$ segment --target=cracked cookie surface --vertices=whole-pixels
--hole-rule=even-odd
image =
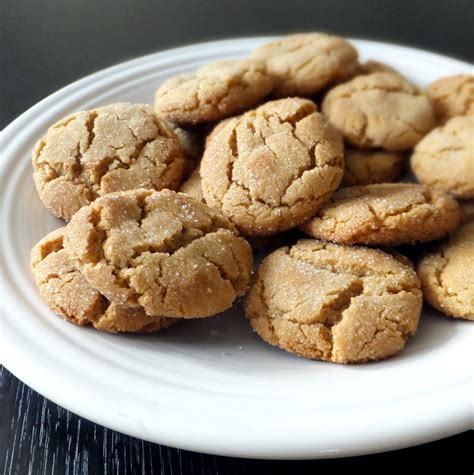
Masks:
[[[409,336],[415,334],[421,312],[422,298],[419,281],[415,272],[405,259],[394,257],[379,250],[357,247],[350,247],[313,240],[302,240],[292,246],[279,249],[268,256],[262,263],[253,282],[245,303],[246,315],[255,332],[266,342],[303,357],[340,363],[361,362],[386,358],[401,350]]]
[[[340,188],[312,219],[300,226],[301,230],[313,237],[344,244],[386,245],[393,246],[406,243],[423,242],[442,238],[455,229],[459,225],[461,214],[458,203],[448,194],[421,185],[394,183]]]
[[[111,303],[101,294],[91,286],[77,269],[72,260],[64,249],[63,244],[65,232],[64,227],[51,232],[36,244],[31,253],[31,269],[41,296],[51,310],[63,317],[64,319],[81,326],[91,325],[98,330],[110,332],[154,332],[168,327],[177,320],[172,318],[154,317],[148,316],[141,308],[132,308]]]
[[[340,135],[316,109],[315,104],[307,99],[291,98],[269,102],[253,111],[232,119],[212,133],[212,139],[207,142],[200,168],[204,198],[209,205],[221,210],[239,229],[245,235],[264,236],[290,229],[313,215],[338,186],[343,174],[343,144]]]
[[[273,93],[276,97],[299,96],[312,96],[327,86],[350,76],[356,69],[358,65],[358,54],[356,49],[343,38],[321,33],[308,33],[291,35],[258,47],[251,53],[250,58],[265,62],[267,70],[275,82],[275,88]]]
[[[432,102],[438,123],[443,124],[452,117],[460,115],[474,115],[474,75],[463,74],[451,76],[443,77],[432,83],[424,90]]]
[[[67,227],[65,248],[90,284],[113,302],[134,307],[143,307],[147,314],[183,318],[207,317],[225,310],[231,306],[236,297],[243,295],[246,290],[250,275],[252,263],[251,249],[246,240],[236,235],[235,228],[221,213],[183,194],[167,190],[156,192],[149,190],[134,190],[104,196],[77,212]]]
[[[449,120],[444,126],[436,128],[423,138],[415,148],[411,158],[411,168],[418,181],[426,185],[437,188],[450,193],[458,198],[465,199],[474,198],[474,115],[455,117]]]
[[[196,73],[177,76],[169,79],[162,84],[156,92],[155,99],[155,111],[161,117],[178,124],[196,124],[214,121],[239,113],[253,106],[270,93],[273,87],[273,82],[268,76],[262,63],[248,60],[236,60],[234,61],[221,61],[204,66],[197,70]]]
[[[379,183],[387,183],[395,181],[401,176],[406,164],[406,157],[401,153],[378,150],[356,149],[345,146],[345,170],[341,185],[345,187],[350,186],[365,185]]]
[[[175,134],[156,116],[148,105],[119,103],[76,113],[54,124],[37,144],[33,152],[32,159],[34,171],[33,177],[40,197],[45,206],[57,216],[69,220],[77,210],[93,201],[98,197],[111,192],[140,188],[150,188],[159,190],[163,188],[174,188],[179,184],[183,167],[182,151]]]
[[[474,273],[473,269],[474,257],[474,221],[460,227],[452,237],[424,256],[418,264],[417,269],[425,299],[432,306],[448,316],[470,320],[474,320]]]
[[[415,146],[424,135],[432,129],[435,124],[433,109],[429,98],[399,75],[381,72],[357,77],[330,90],[323,101],[322,110],[332,124],[341,132],[348,143],[360,148],[381,148],[391,151],[401,151],[410,149]]]

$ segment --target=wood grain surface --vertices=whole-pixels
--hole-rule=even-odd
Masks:
[[[426,468],[439,466],[449,459],[457,462],[455,474],[472,473],[472,460],[467,449],[472,442],[472,434],[466,433],[421,446],[377,455],[328,460],[300,461],[269,461],[242,459],[201,454],[172,448],[147,442],[110,430],[79,417],[42,397],[20,381],[4,368],[0,366],[0,473],[5,475],[42,474],[74,475],[91,474],[128,474],[224,475],[289,473],[293,475],[325,473],[339,469],[369,471],[383,469],[388,466],[405,470],[408,465],[418,461]]]

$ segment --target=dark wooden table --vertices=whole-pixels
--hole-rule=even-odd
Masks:
[[[472,26],[474,22],[474,2],[470,0],[431,0],[415,1],[350,0],[288,1],[279,0],[201,1],[172,0],[150,1],[84,0],[80,1],[48,0],[4,0],[0,4],[0,129],[37,101],[68,83],[96,70],[130,58],[176,45],[217,38],[276,33],[303,30],[326,30],[349,36],[383,40],[429,49],[470,61],[474,59]],[[109,430],[77,416],[48,401],[0,367],[0,474],[96,474],[103,473],[134,474],[159,473],[163,474],[324,473],[335,469],[375,471],[388,467],[403,470],[417,462],[422,462],[426,472],[447,462],[454,463],[452,473],[472,473],[472,462],[468,457],[468,443],[472,441],[472,434],[466,433],[421,446],[377,455],[342,459],[293,462],[246,460],[199,454],[152,444]]]

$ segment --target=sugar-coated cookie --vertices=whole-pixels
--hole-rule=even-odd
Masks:
[[[32,160],[34,171],[33,177],[40,197],[45,206],[57,216],[69,220],[77,210],[106,193],[131,189],[144,188],[156,189],[169,188],[173,189],[180,183],[183,167],[182,152],[177,137],[162,120],[158,119],[149,105],[119,103],[73,114],[50,127],[46,135],[37,144],[33,151]]]
[[[250,55],[252,59],[264,61],[268,72],[274,80],[275,86],[273,93],[276,97],[299,96],[312,96],[327,86],[351,76],[358,66],[358,54],[355,48],[347,41],[341,37],[319,33],[302,33],[288,36],[263,45],[256,48]]]
[[[204,199],[211,206],[220,210],[246,235],[265,236],[289,229],[311,217],[330,196],[340,183],[343,173],[343,144],[340,135],[317,110],[313,101],[297,98],[290,98],[269,102],[260,107],[241,116],[232,119],[213,133],[212,139],[207,141],[200,169]]]
[[[31,253],[31,269],[42,297],[50,309],[69,321],[81,326],[90,325],[99,330],[110,332],[148,332],[157,331],[168,327],[177,320],[172,318],[154,317],[149,316],[141,308],[132,308],[111,303],[101,294],[91,286],[77,269],[72,260],[64,249],[63,244],[65,229],[64,227],[51,232],[36,244]]]
[[[458,203],[448,194],[421,185],[394,183],[340,188],[312,219],[300,226],[301,230],[313,237],[344,244],[357,244],[393,246],[408,243],[429,241],[442,238],[457,228],[460,222],[461,214]]]
[[[432,306],[448,316],[470,320],[474,320],[474,221],[461,226],[457,231],[454,236],[447,240],[425,255],[418,264],[417,269],[425,299]]]
[[[330,90],[323,101],[322,110],[334,126],[341,132],[348,143],[360,148],[381,148],[391,151],[401,151],[410,149],[416,145],[424,135],[432,129],[435,123],[433,108],[427,96],[421,92],[398,74],[380,72],[367,75],[358,76],[353,79]]]
[[[365,185],[379,183],[388,183],[398,180],[405,168],[406,160],[404,154],[397,152],[390,152],[382,150],[360,149],[345,147],[345,170],[341,185],[345,187],[350,186]]]
[[[384,359],[400,351],[405,345],[407,339],[416,332],[421,311],[422,299],[419,281],[413,268],[406,258],[398,258],[378,250],[359,247],[351,247],[314,240],[301,240],[295,245],[279,249],[271,254],[261,263],[246,300],[245,311],[251,325],[261,338],[272,345],[307,358],[343,363]]]
[[[415,148],[411,158],[411,168],[418,181],[429,186],[448,192],[461,199],[474,198],[474,115],[454,117],[443,126],[436,128],[423,138]]]
[[[92,287],[98,290],[112,302],[133,307],[143,307],[147,314],[183,318],[207,317],[225,310],[231,306],[236,297],[243,295],[246,290],[250,275],[252,263],[251,248],[245,239],[238,237],[232,224],[218,212],[184,194],[166,190],[159,192],[148,190],[134,190],[126,192],[110,194],[100,198],[74,215],[67,227],[65,242],[65,248]]]
[[[249,60],[217,61],[216,62],[202,67],[194,73],[177,76],[169,79],[162,84],[156,92],[155,99],[155,111],[161,117],[178,124],[196,124],[214,121],[242,112],[253,106],[270,93],[274,84],[265,71],[265,65],[259,62]]]
[[[474,115],[474,75],[464,74],[443,77],[430,84],[425,91],[432,101],[436,117],[439,123],[443,124],[452,117],[462,115]]]

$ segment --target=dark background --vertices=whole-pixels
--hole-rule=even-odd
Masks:
[[[136,0],[0,0],[0,129],[36,102],[63,86],[90,73],[130,58],[178,45],[218,38],[291,32],[303,30],[322,30],[349,36],[387,41],[432,50],[472,62],[474,58],[474,1],[366,0],[273,1],[245,0],[234,1]],[[350,470],[405,469],[418,461],[427,470],[451,461],[457,468],[450,473],[472,473],[472,461],[469,469],[467,444],[472,434],[467,433],[422,446],[378,455],[345,459],[295,462],[255,461],[197,454],[148,443],[111,431],[74,415],[43,398],[0,367],[0,474],[47,473],[163,473],[235,474],[250,473],[324,473],[337,469]]]

